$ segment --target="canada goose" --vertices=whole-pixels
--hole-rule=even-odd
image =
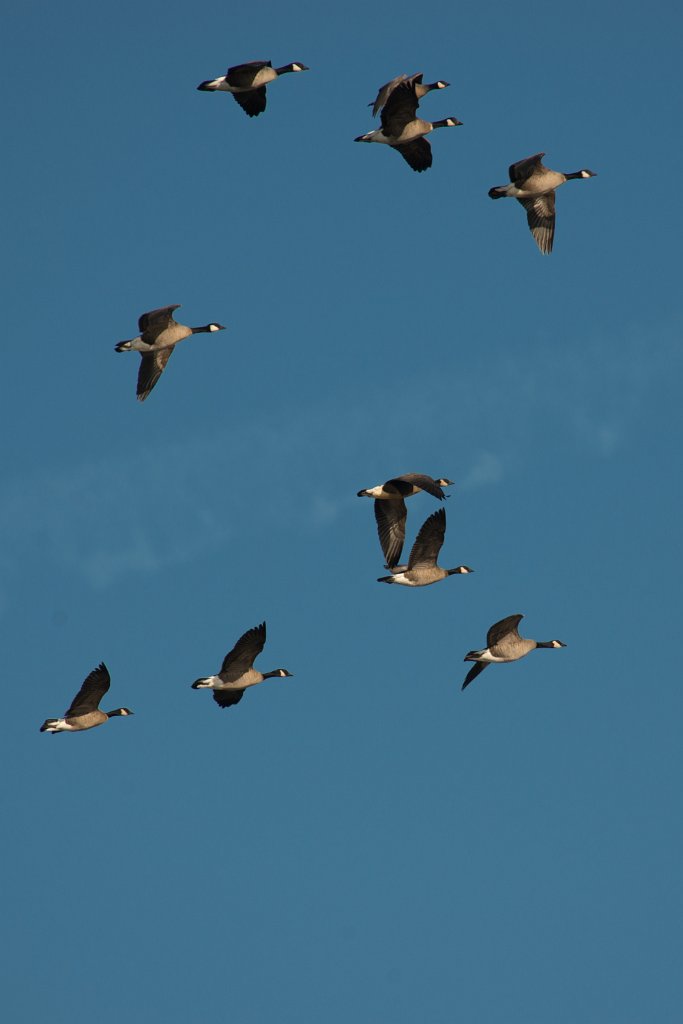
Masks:
[[[220,672],[216,675],[197,679],[192,685],[193,689],[206,688],[212,689],[214,699],[221,708],[232,706],[240,701],[245,689],[272,677],[292,677],[291,672],[281,668],[264,674],[253,668],[254,661],[263,649],[266,639],[266,622],[250,629],[242,635],[233,648],[224,658]]]
[[[378,578],[378,582],[397,584],[414,587],[428,585],[439,581],[453,574],[465,574],[473,572],[472,568],[462,565],[452,569],[443,569],[437,565],[437,558],[444,541],[446,525],[445,508],[440,508],[423,523],[410,554],[408,566],[393,566],[391,576]]]
[[[595,172],[585,169],[565,174],[549,169],[542,164],[543,152],[514,163],[509,168],[510,184],[491,188],[488,194],[493,200],[508,196],[517,198],[526,210],[528,225],[541,252],[548,255],[552,252],[555,226],[555,189],[567,181],[573,179],[583,179],[596,176]]]
[[[83,731],[100,725],[115,716],[128,716],[134,714],[130,709],[123,707],[105,713],[99,709],[99,703],[110,686],[110,675],[104,663],[100,663],[86,678],[62,719],[47,719],[40,728],[40,732],[49,732],[54,734],[65,731]]]
[[[441,80],[433,83],[427,84],[422,83],[423,74],[419,73],[411,76],[407,76],[403,73],[381,87],[380,87],[375,101],[368,104],[373,107],[373,116],[377,116],[379,112],[385,105],[390,95],[399,84],[406,81],[415,82],[415,93],[418,99],[421,99],[431,91],[448,87],[450,83]]]
[[[434,479],[427,475],[410,473],[390,479],[381,485],[359,491],[357,496],[367,496],[375,499],[374,511],[380,543],[386,560],[386,567],[392,569],[400,559],[405,538],[405,526],[407,512],[404,499],[424,490],[441,500],[447,497],[441,488],[452,485],[453,481],[444,478]]]
[[[251,118],[257,116],[266,109],[266,85],[285,73],[307,71],[308,67],[299,62],[294,62],[279,68],[273,68],[270,61],[254,61],[230,67],[225,76],[203,82],[196,88],[201,91],[223,91],[232,93],[234,99]]]
[[[141,356],[137,385],[137,399],[142,402],[146,399],[162,374],[176,344],[193,334],[225,330],[224,326],[217,323],[212,323],[199,327],[190,327],[177,323],[173,318],[173,312],[181,306],[177,304],[150,311],[141,315],[138,322],[140,333],[138,337],[120,342],[115,347],[116,352],[139,351]]]
[[[504,663],[518,660],[537,648],[557,648],[566,647],[566,644],[558,640],[543,642],[522,638],[517,628],[524,615],[516,614],[507,617],[491,626],[487,634],[487,647],[479,651],[470,651],[465,657],[465,661],[477,662],[469,671],[462,685],[462,691],[491,663]]]
[[[357,137],[354,142],[375,142],[389,145],[400,153],[414,171],[421,172],[427,170],[432,164],[431,146],[424,136],[436,128],[462,125],[461,121],[453,117],[431,122],[415,117],[419,101],[417,93],[419,75],[400,82],[390,90],[381,112],[381,128]],[[381,91],[376,103],[380,101]]]

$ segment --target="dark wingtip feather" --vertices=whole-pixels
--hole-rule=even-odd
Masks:
[[[461,690],[462,692],[487,666],[487,662],[475,662],[473,666],[468,673],[462,685]]]

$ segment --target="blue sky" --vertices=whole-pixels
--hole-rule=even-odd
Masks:
[[[125,3],[105,10],[68,1],[13,10],[3,67],[10,104],[5,172],[5,455],[0,507],[5,696],[3,877],[4,1003],[13,1024],[85,1024],[288,1021],[511,1024],[676,1024],[680,1019],[680,677],[674,659],[680,619],[680,193],[680,14],[666,4],[526,5],[523,19],[504,4],[345,6]],[[416,592],[377,585],[383,566],[370,504],[355,493],[406,470],[453,478],[442,562],[477,570]],[[458,116],[464,127],[432,136],[434,166],[419,176],[389,149],[351,144],[374,125],[367,105],[385,80],[417,71],[452,84],[422,101],[425,117]],[[599,172],[558,192],[555,253],[539,255],[518,204],[487,199],[512,162],[543,149],[551,168]],[[183,342],[147,403],[135,402],[137,355],[116,356],[113,344],[134,334],[139,313],[173,302],[183,323],[223,322],[229,330]],[[269,630],[260,668],[287,667],[295,677],[259,686],[226,712],[190,682],[213,671],[241,633],[265,619]],[[269,87],[267,113],[250,121],[228,96],[197,93],[196,84],[248,59],[301,60],[312,69]],[[566,641],[568,648],[488,671],[462,695],[465,651],[482,646],[490,623],[521,611],[525,636]],[[37,732],[43,718],[63,713],[87,672],[104,659],[113,677],[104,707],[130,706],[136,714],[80,736],[49,738]],[[436,503],[421,494],[408,503],[409,541]]]

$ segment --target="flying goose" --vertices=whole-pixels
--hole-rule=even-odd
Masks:
[[[378,578],[378,582],[416,587],[428,585],[439,581],[453,574],[465,574],[473,572],[472,568],[462,565],[452,569],[445,569],[437,566],[437,558],[444,541],[446,525],[445,509],[442,507],[423,523],[412,549],[407,566],[396,566],[392,568],[392,575]]]
[[[516,614],[507,617],[491,626],[487,634],[487,647],[482,650],[469,652],[465,657],[464,661],[472,661],[476,663],[469,671],[462,686],[463,691],[490,663],[504,663],[518,660],[537,648],[559,648],[568,646],[559,640],[541,642],[521,637],[517,628],[524,615]]]
[[[266,84],[275,80],[281,75],[292,72],[308,71],[308,67],[299,62],[294,62],[279,68],[273,68],[270,61],[253,61],[228,68],[226,75],[200,83],[197,89],[201,91],[223,91],[232,93],[234,99],[251,118],[257,116],[266,110]]]
[[[137,399],[142,402],[147,398],[159,379],[172,353],[174,346],[184,339],[194,334],[225,330],[224,326],[217,323],[212,323],[199,327],[190,327],[177,323],[173,318],[173,312],[181,306],[176,304],[150,311],[141,315],[138,322],[140,335],[132,339],[119,342],[115,347],[116,352],[139,351],[141,356],[137,385]]]
[[[546,168],[541,161],[545,154],[541,152],[512,164],[509,168],[510,184],[491,188],[488,194],[490,198],[515,197],[526,208],[528,225],[541,252],[548,255],[552,252],[555,226],[555,190],[567,181],[573,179],[583,179],[596,176],[595,172],[585,169],[565,174]]]
[[[134,712],[124,707],[107,712],[99,710],[99,703],[110,686],[110,675],[104,663],[100,663],[86,678],[63,718],[46,720],[40,728],[40,732],[49,732],[54,734],[65,731],[83,731],[103,724],[110,718],[117,716],[129,716]]]
[[[454,483],[446,478],[433,479],[429,475],[409,473],[391,479],[380,485],[359,491],[357,496],[366,496],[374,498],[374,511],[380,543],[386,560],[386,568],[393,569],[400,559],[405,538],[405,526],[407,512],[404,499],[425,490],[441,501],[447,497],[441,489]]]
[[[428,84],[422,84],[423,72],[410,76],[402,74],[383,85],[379,90],[375,101],[368,104],[373,107],[373,116],[376,117],[379,112],[385,105],[390,95],[399,84],[406,81],[411,82],[415,82],[415,93],[419,101],[421,99],[431,91],[448,87],[450,83],[440,80],[436,82]]]
[[[414,171],[423,172],[433,165],[431,147],[425,136],[437,127],[458,126],[463,123],[456,118],[450,117],[439,121],[431,122],[415,117],[419,101],[417,90],[419,83],[415,80],[422,77],[418,75],[400,82],[390,90],[381,112],[381,128],[357,137],[354,142],[372,142],[386,144],[397,150]],[[375,105],[380,101],[382,89]]]
[[[212,689],[214,699],[221,708],[232,706],[240,701],[246,688],[258,684],[271,677],[291,677],[293,673],[281,668],[264,674],[253,668],[254,661],[263,649],[266,639],[266,622],[250,629],[242,635],[233,648],[224,658],[220,672],[216,675],[197,679],[192,685],[193,689],[208,688]]]

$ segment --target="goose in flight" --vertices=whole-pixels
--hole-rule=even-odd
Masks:
[[[386,104],[389,97],[396,87],[403,82],[415,82],[415,94],[419,100],[421,99],[431,91],[449,87],[450,83],[440,80],[436,82],[427,84],[422,84],[423,72],[410,76],[402,74],[380,87],[375,101],[368,104],[373,107],[372,115],[375,117]]]
[[[453,481],[446,478],[434,479],[424,474],[408,473],[391,479],[380,485],[359,491],[357,496],[366,496],[374,499],[374,511],[380,543],[384,554],[387,568],[392,569],[399,562],[405,540],[405,528],[407,512],[404,499],[423,491],[431,494],[439,500],[446,498],[443,488],[452,485]]]
[[[526,210],[528,225],[539,249],[544,254],[552,253],[555,227],[555,190],[567,181],[574,179],[584,179],[596,176],[595,172],[585,169],[566,174],[552,170],[544,166],[541,161],[545,154],[541,152],[512,164],[509,168],[510,184],[491,188],[488,194],[490,198],[515,197]]]
[[[104,663],[100,663],[98,667],[89,673],[62,719],[47,719],[40,728],[40,732],[49,732],[55,734],[59,732],[82,731],[101,725],[113,717],[133,715],[133,711],[124,707],[107,712],[99,710],[99,703],[110,686],[110,675]]]
[[[392,575],[379,578],[377,582],[382,582],[413,587],[424,586],[437,582],[453,574],[467,574],[474,571],[464,564],[448,570],[437,566],[437,559],[445,538],[446,522],[445,510],[443,507],[434,513],[423,523],[412,549],[407,566],[396,566],[392,568]]]
[[[266,84],[276,80],[280,76],[287,73],[306,71],[310,68],[299,62],[293,62],[279,68],[273,68],[271,61],[252,61],[228,68],[226,75],[200,83],[197,89],[201,91],[221,91],[231,93],[236,101],[249,117],[255,117],[266,110]]]
[[[487,634],[487,647],[482,650],[468,652],[464,660],[476,662],[466,676],[462,687],[462,691],[491,663],[505,663],[518,660],[537,648],[560,648],[568,646],[559,640],[541,642],[520,637],[518,626],[524,615],[516,614],[507,617],[491,626]]]
[[[237,704],[241,699],[246,688],[261,683],[267,678],[278,677],[292,677],[291,673],[285,669],[281,668],[263,674],[253,667],[254,661],[263,649],[266,641],[266,622],[250,629],[242,635],[233,648],[224,658],[220,672],[214,675],[197,679],[192,685],[193,689],[208,688],[213,689],[213,697],[219,707],[224,708]]]
[[[418,87],[421,76],[417,75],[396,84],[390,90],[381,111],[381,128],[359,136],[353,141],[386,144],[398,151],[414,171],[421,172],[432,166],[432,154],[431,147],[425,136],[437,128],[459,126],[463,124],[455,116],[432,122],[417,118],[416,113],[419,104]],[[375,107],[379,101],[383,90],[380,91]],[[393,84],[388,83],[384,90]]]
[[[173,312],[181,306],[176,304],[150,311],[141,315],[138,322],[140,334],[135,338],[119,342],[115,347],[116,352],[138,351],[142,357],[137,382],[137,399],[142,402],[147,398],[159,379],[177,343],[194,334],[216,332],[225,329],[223,325],[213,322],[201,327],[190,327],[180,324],[173,319]]]

